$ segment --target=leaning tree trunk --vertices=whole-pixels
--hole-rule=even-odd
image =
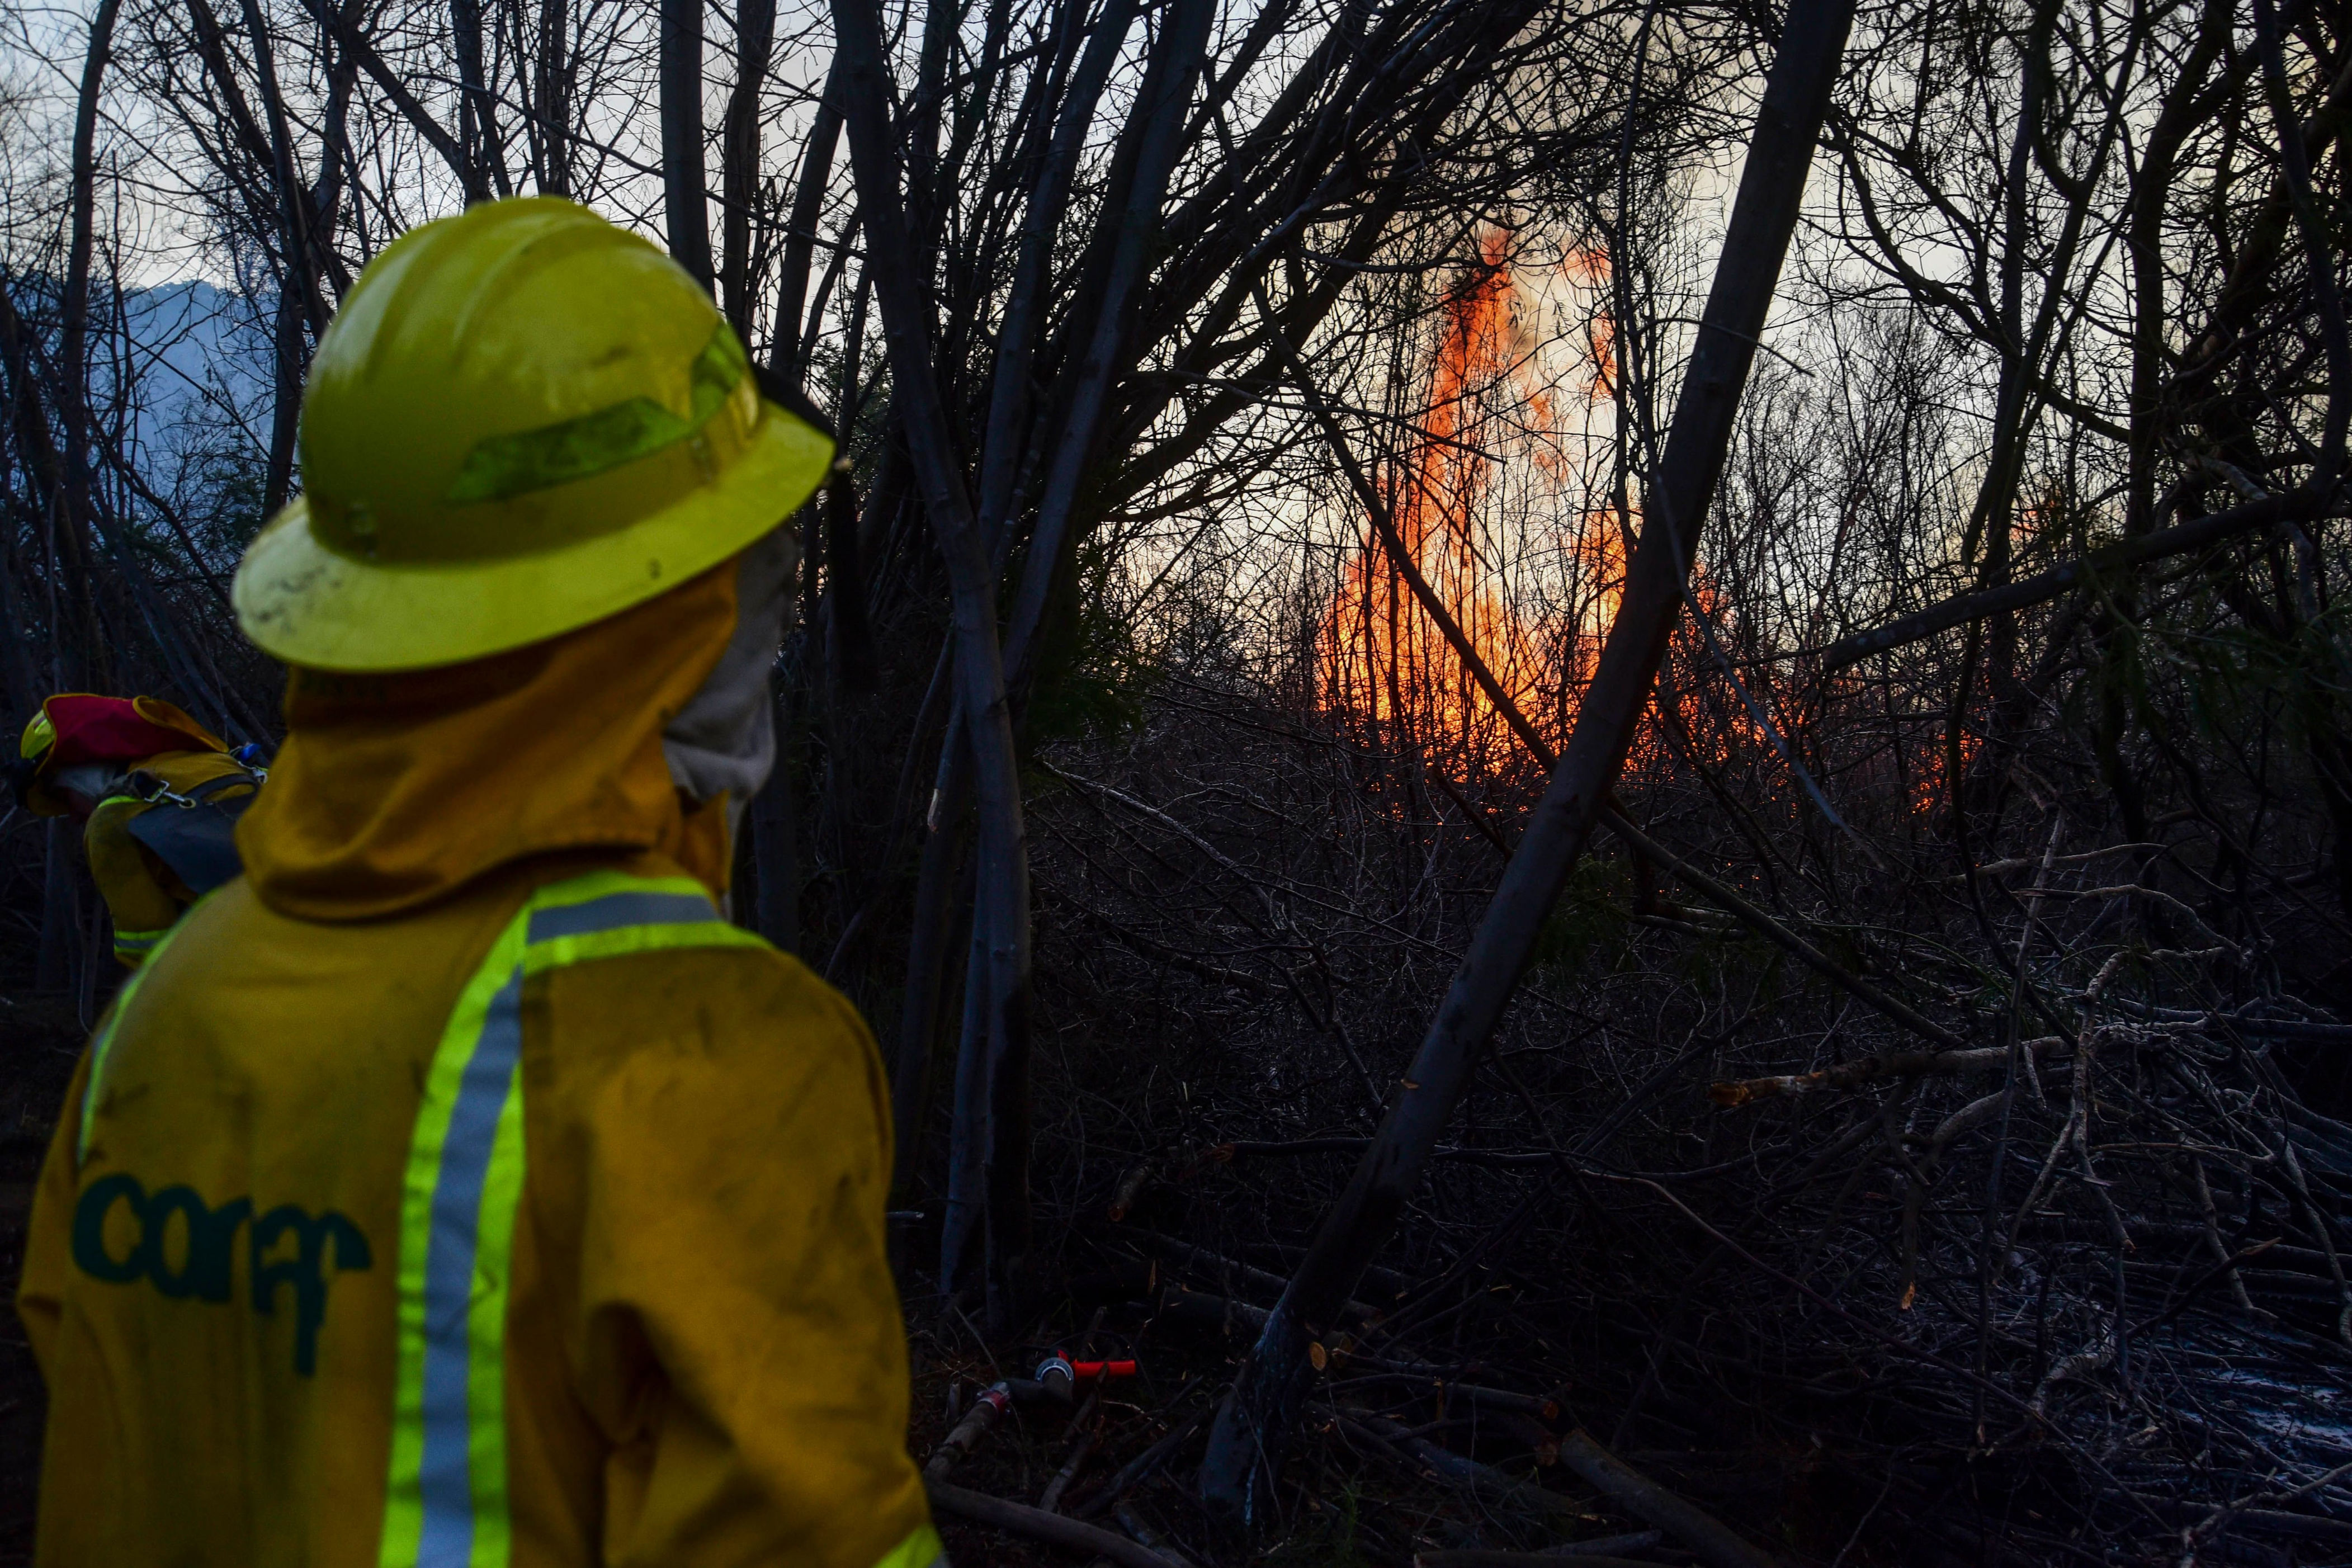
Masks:
[[[799,175],[782,242],[777,300],[772,323],[770,362],[774,370],[796,385],[803,384],[807,369],[802,348],[803,324],[818,223],[828,187],[843,120],[837,91],[830,76],[804,144]],[[846,409],[840,416],[845,441],[849,436]],[[845,231],[841,244],[845,250],[852,237]]]
[[[460,143],[465,149],[478,183],[486,171],[492,189],[500,198],[512,195],[495,110],[496,100],[490,89],[484,67],[484,20],[479,0],[454,0],[451,8],[452,40],[459,75],[460,100]]]
[[[1083,484],[1094,459],[1112,386],[1125,364],[1130,303],[1150,270],[1150,252],[1160,238],[1162,202],[1182,143],[1183,132],[1216,7],[1208,0],[1177,0],[1170,8],[1137,98],[1137,158],[1126,198],[1118,214],[1096,321],[1084,347],[1038,511],[1008,644],[1008,667],[1017,704],[1026,694],[1053,582],[1072,542],[1070,530]]]
[[[89,508],[88,359],[90,279],[94,238],[97,113],[121,0],[101,0],[92,18],[73,132],[68,250],[61,324],[59,412],[65,433],[65,482],[76,528],[82,527]]]
[[[794,766],[796,715],[789,684],[782,679],[771,680],[772,713],[776,733],[774,763],[770,776],[749,809],[756,896],[753,914],[757,931],[783,952],[800,953],[802,944],[798,908],[801,881],[797,850],[797,806]]]
[[[967,491],[931,358],[929,280],[917,270],[898,171],[877,6],[870,0],[834,0],[838,57],[854,172],[893,378],[893,406],[950,580],[957,689],[972,752],[979,824],[974,921],[985,934],[989,1056],[992,1066],[1026,1060],[1030,1021],[1030,927],[1028,861],[992,570]],[[1026,1263],[1018,1251],[991,1246],[990,1318],[1002,1327]],[[1017,1238],[1027,1231],[1024,1212],[1003,1215]]]
[[[292,491],[301,388],[307,366],[306,321],[312,342],[324,334],[331,314],[323,295],[309,193],[299,175],[276,68],[274,47],[258,0],[244,0],[242,14],[254,56],[278,204],[283,279],[273,337],[275,379],[272,430],[265,482],[265,511],[274,513]]]
[[[535,69],[536,93],[532,107],[537,121],[541,153],[539,180],[543,194],[569,198],[572,191],[570,134],[572,113],[572,68],[567,57],[572,17],[566,0],[540,0],[538,21],[539,58]]]
[[[719,276],[727,318],[747,347],[751,342],[753,272],[753,216],[757,197],[761,141],[759,114],[760,91],[768,73],[775,17],[775,0],[744,0],[738,12],[738,72],[724,121],[721,165],[722,246]]]
[[[996,342],[989,408],[981,459],[980,523],[994,563],[1006,557],[1010,530],[1007,522],[1030,406],[1029,384],[1038,318],[1044,310],[1051,243],[1066,207],[1070,179],[1096,109],[1134,16],[1134,0],[1112,0],[1090,33],[1083,62],[1059,111],[1051,142],[1025,204],[1019,253]],[[907,1202],[919,1164],[946,972],[960,943],[948,935],[971,793],[971,773],[959,710],[946,726],[933,799],[931,830],[922,845],[894,1083],[899,1143],[898,1193]],[[943,1231],[942,1279],[948,1279],[947,1260],[961,1256],[961,1238]]]
[[[1133,128],[1138,153],[1126,200],[1119,205],[1100,305],[1032,539],[1003,659],[1011,708],[1018,710],[1026,698],[1051,583],[1065,554],[1080,482],[1097,447],[1103,408],[1118,363],[1129,303],[1148,269],[1148,247],[1158,237],[1160,211],[1215,9],[1209,0],[1175,0],[1138,95]],[[988,1051],[984,1073],[971,1079],[959,1068],[950,1148],[978,1148],[992,1324],[997,1332],[1010,1331],[1012,1311],[1006,1289],[1029,1246],[1028,1156],[1031,1139],[1029,1051],[1026,1032],[1008,1041],[1015,1048]],[[971,1166],[951,1163],[951,1202],[956,1176],[968,1176]],[[973,1043],[968,1027],[964,1055]]]
[[[709,291],[715,284],[706,191],[702,114],[703,74],[702,0],[661,0],[659,20],[658,108],[667,241],[671,256]]]
[[[1727,455],[1735,415],[1795,223],[1852,16],[1854,0],[1793,0],[1768,81],[1729,226],[1620,605],[1566,749],[1392,1106],[1345,1191],[1326,1216],[1219,1413],[1201,1473],[1202,1500],[1219,1524],[1236,1533],[1260,1517],[1311,1372],[1309,1348],[1328,1331],[1362,1274],[1390,1236],[1532,954],[1538,932],[1605,808],[1680,614],[1703,523]]]
[[[49,526],[67,539],[81,576],[79,597],[85,610],[90,605],[89,557],[86,543],[92,500],[89,444],[88,352],[91,261],[94,248],[96,124],[100,99],[119,11],[119,0],[101,0],[92,17],[73,132],[68,265],[60,330],[59,378],[56,401],[64,439],[59,485],[53,493]],[[44,988],[82,989],[89,956],[76,942],[79,879],[74,868],[71,836],[59,824],[46,831],[43,915],[37,962],[37,984]],[[100,662],[95,616],[85,616],[83,627],[91,679]],[[16,371],[18,395],[27,396],[31,354],[25,354]]]

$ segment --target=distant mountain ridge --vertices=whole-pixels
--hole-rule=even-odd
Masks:
[[[148,482],[166,489],[185,458],[198,448],[218,455],[226,445],[249,445],[256,460],[266,451],[270,414],[270,346],[253,301],[207,281],[191,280],[130,291],[123,301],[139,402],[129,433],[131,454]]]

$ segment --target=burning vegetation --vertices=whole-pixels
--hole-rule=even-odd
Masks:
[[[1412,585],[1417,575],[1510,703],[1557,744],[1566,734],[1622,590],[1626,518],[1590,505],[1578,460],[1610,437],[1609,420],[1562,418],[1569,399],[1601,405],[1612,399],[1605,257],[1574,251],[1554,269],[1569,298],[1538,300],[1521,286],[1512,235],[1488,228],[1455,285],[1440,296],[1426,359],[1404,368],[1401,391],[1418,409],[1402,420],[1381,475],[1380,518],[1363,517],[1318,637],[1321,700],[1368,747],[1418,749],[1460,785],[1525,777],[1528,760],[1501,709]],[[1548,306],[1590,316],[1581,353],[1567,357],[1539,335],[1533,319]],[[1532,571],[1531,534],[1548,534],[1544,563]]]

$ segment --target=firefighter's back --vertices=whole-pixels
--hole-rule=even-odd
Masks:
[[[28,1314],[55,1302],[47,1370],[54,1398],[43,1490],[42,1558],[49,1562],[370,1563],[378,1557],[369,1521],[382,1516],[394,1407],[402,1187],[425,1079],[457,994],[506,920],[517,891],[487,886],[406,920],[339,926],[275,914],[240,880],[198,908],[131,984],[70,1095],[44,1176],[40,1207],[70,1226],[38,1225],[26,1282]]]
[[[51,1148],[35,1212],[22,1306],[56,1397],[47,1437],[39,1561],[52,1566],[130,1563],[337,1565],[792,1562],[819,1568],[924,1568],[939,1552],[903,1443],[908,1371],[878,1225],[890,1161],[885,1089],[872,1040],[846,1002],[802,966],[720,919],[699,884],[653,855],[597,866],[538,862],[484,878],[423,910],[383,921],[320,923],[274,912],[241,880],[197,907],[134,980],[93,1043]]]

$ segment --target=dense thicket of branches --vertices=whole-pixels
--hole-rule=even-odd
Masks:
[[[244,539],[300,481],[294,422],[309,350],[367,258],[407,226],[509,192],[567,194],[666,242],[771,365],[836,418],[855,472],[802,517],[803,618],[776,664],[784,766],[753,811],[737,911],[854,995],[882,1037],[899,1110],[902,1279],[933,1371],[979,1364],[962,1310],[995,1347],[1140,1331],[1129,1285],[1148,1255],[1227,1303],[1159,1305],[1150,1332],[1204,1375],[1160,1415],[1205,1415],[1405,1076],[1575,723],[1659,496],[1672,418],[1784,12],[1613,0],[1003,0],[922,5],[101,0],[68,14],[17,9],[0,119],[0,676],[12,724],[54,689],[158,691],[241,741],[275,735],[274,675],[233,633],[223,592]],[[2344,624],[2351,43],[2339,8],[2289,0],[1892,0],[1859,11],[1674,638],[1612,798],[1622,826],[1578,866],[1362,1300],[1318,1356],[1306,1443],[1273,1490],[1279,1549],[1400,1561],[1425,1544],[1532,1545],[1559,1521],[1446,1465],[1558,1454],[1542,1415],[1463,1416],[1454,1381],[1534,1394],[1775,1547],[1809,1559],[2335,1561],[2352,1549],[2338,1388],[2352,1360],[2352,641]],[[71,832],[16,816],[0,825],[1,984],[89,1017],[111,981]],[[1134,1491],[1129,1528],[1212,1544],[1183,1489]]]

